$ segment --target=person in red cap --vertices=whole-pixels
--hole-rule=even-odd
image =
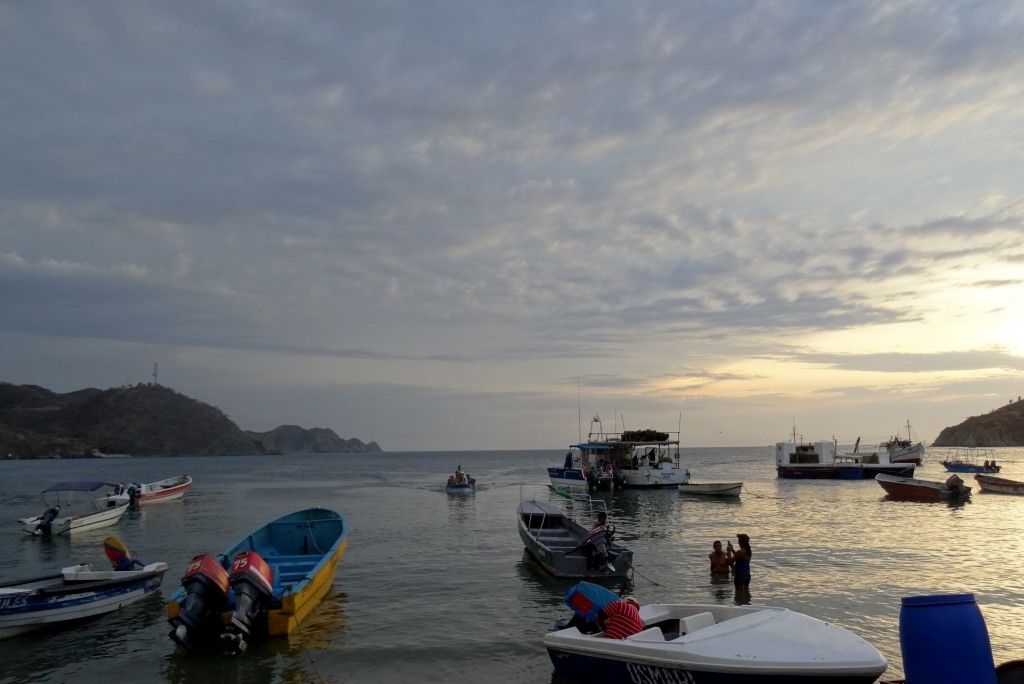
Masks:
[[[629,596],[622,599],[612,602],[599,611],[597,615],[597,624],[604,630],[602,636],[606,638],[617,639],[624,639],[633,634],[643,631],[644,623],[639,614],[639,605],[633,597]]]

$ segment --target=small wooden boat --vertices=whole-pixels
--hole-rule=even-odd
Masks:
[[[518,529],[527,553],[548,572],[556,577],[617,578],[627,577],[632,565],[632,552],[613,541],[614,526],[595,530],[576,521],[584,518],[591,526],[603,508],[584,494],[553,487],[552,491],[561,498],[561,507],[537,498],[522,500],[517,509]]]
[[[130,503],[135,503],[136,505],[167,502],[181,499],[192,484],[192,478],[187,475],[180,475],[148,484],[132,483],[128,485],[115,495],[118,498],[124,498]]]
[[[722,483],[691,483],[677,485],[680,494],[710,496],[739,497],[742,489],[742,482]]]
[[[948,450],[941,463],[948,472],[965,473],[991,473],[1000,472],[1001,468],[996,462],[994,451],[990,449],[965,447]]]
[[[649,604],[638,609],[646,629],[621,640],[583,632],[574,625],[545,635],[543,641],[557,673],[591,684],[616,684],[624,682],[729,682],[755,684],[759,682],[826,682],[871,684],[888,668],[885,658],[867,641],[844,628],[786,609],[777,607],[673,604]]]
[[[951,475],[945,482],[937,482],[883,474],[878,474],[875,479],[888,495],[895,499],[933,502],[938,501],[960,500],[970,496],[971,488],[964,485],[962,480],[955,474]]]
[[[42,492],[42,498],[47,511],[38,515],[20,519],[19,523],[26,533],[39,536],[56,535],[82,532],[116,524],[127,510],[129,502],[116,500],[108,496],[98,497],[93,493],[112,485],[96,481],[66,481],[55,484]]]
[[[93,571],[90,565],[82,564],[63,568],[60,573],[20,580],[0,582],[0,639],[114,611],[156,591],[168,566],[162,562],[149,563],[138,569],[132,569],[142,564],[132,561],[128,555],[128,562],[123,570]],[[123,548],[118,541],[110,537],[105,543],[108,548],[108,556],[114,564],[116,552],[110,548]]]
[[[288,514],[260,526],[230,546],[218,556],[206,553],[193,557],[182,578],[182,585],[168,600],[167,613],[172,629],[170,637],[187,652],[214,645],[230,652],[243,652],[250,640],[291,633],[318,604],[333,584],[337,568],[347,548],[348,521],[338,512],[322,508],[310,508]]]
[[[980,491],[988,493],[994,493],[1020,495],[1024,495],[1024,482],[1021,482],[984,474],[977,474],[973,477],[978,483]]]
[[[470,493],[475,491],[475,480],[474,482],[454,483],[450,482],[446,484],[446,491],[449,493]]]

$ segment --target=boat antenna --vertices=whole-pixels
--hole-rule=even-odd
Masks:
[[[579,374],[577,379],[578,399],[578,443],[582,443],[581,404],[581,398],[580,389],[581,379]]]

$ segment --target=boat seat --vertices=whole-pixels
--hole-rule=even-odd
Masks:
[[[627,636],[625,640],[636,641],[659,642],[665,642],[665,637],[660,627],[655,626],[647,628],[640,632]]]
[[[712,626],[716,624],[716,620],[711,612],[701,612],[680,619],[680,635],[690,634],[694,631],[707,627]]]

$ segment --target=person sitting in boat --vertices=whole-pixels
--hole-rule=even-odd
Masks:
[[[711,575],[723,576],[727,578],[730,572],[730,565],[727,554],[722,549],[722,544],[720,540],[713,541],[713,551],[709,554],[710,568]]]
[[[633,597],[629,596],[610,603],[597,612],[597,624],[603,630],[601,637],[615,639],[624,639],[631,635],[643,631],[645,627],[644,623],[639,613],[639,605]]]

